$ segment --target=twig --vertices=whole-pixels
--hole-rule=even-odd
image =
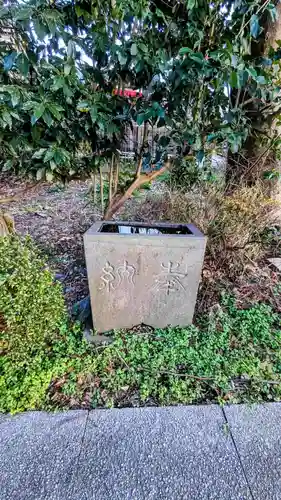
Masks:
[[[93,195],[93,201],[95,205],[97,200],[96,197],[97,199],[96,178],[96,174],[94,173],[95,174],[91,174],[92,185]],[[90,203],[89,201],[86,206]]]
[[[246,106],[247,104],[251,104],[250,103],[255,101],[257,99],[255,98],[250,98],[248,99],[241,104],[241,108]]]
[[[246,248],[244,247],[254,244],[261,244],[264,242],[256,240],[252,240],[252,241],[247,242],[242,246],[236,246],[230,247],[226,245],[225,246],[225,250],[231,251],[242,250]]]
[[[125,365],[130,371],[130,367],[121,355],[119,351],[115,348],[114,349],[120,359]]]
[[[241,93],[241,88],[239,88],[237,93],[235,105],[235,109],[237,109],[239,104]]]
[[[196,376],[192,374],[184,373],[180,373],[172,371],[164,370],[158,370],[157,373],[161,374],[165,374],[173,376],[181,377],[185,377],[190,378],[201,381],[209,381],[214,380],[214,377],[202,377]],[[148,371],[146,372],[152,373],[152,371],[148,369],[144,368],[139,368],[140,371]]]

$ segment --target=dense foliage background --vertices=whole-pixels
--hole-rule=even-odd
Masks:
[[[107,0],[78,1],[58,0],[29,0],[24,3],[20,1],[6,1],[1,9],[0,96],[1,170],[15,171],[51,181],[57,177],[64,179],[87,175],[96,169],[101,157],[111,157],[118,149],[127,127],[137,124],[149,123],[161,127],[167,127],[166,134],[159,135],[157,153],[160,163],[165,161],[170,142],[176,145],[176,156],[194,157],[199,168],[206,156],[221,145],[227,145],[233,154],[245,147],[250,137],[259,137],[269,149],[278,143],[279,137],[274,128],[279,115],[280,97],[280,44],[268,36],[276,31],[278,8],[277,2],[246,0],[231,2],[196,0],[143,0],[139,1]],[[141,95],[134,99],[121,92],[127,87],[141,91]],[[236,168],[233,160],[230,169]]]

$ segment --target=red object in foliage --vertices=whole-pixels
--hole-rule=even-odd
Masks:
[[[121,96],[123,95],[127,97],[141,97],[144,95],[140,92],[135,90],[128,89],[124,89],[124,92],[122,89],[118,90],[119,89],[114,89],[114,95],[118,95],[117,94]]]

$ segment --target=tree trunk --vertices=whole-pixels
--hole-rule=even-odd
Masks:
[[[265,191],[265,195],[270,196],[281,203],[281,178],[278,173],[281,175],[281,163],[276,158],[274,152],[274,146],[277,140],[281,138],[281,127],[277,125],[276,115],[274,113],[266,118],[259,113],[254,113],[258,109],[252,101],[245,108],[249,114],[252,123],[251,132],[244,144],[242,151],[236,154],[229,152],[226,173],[226,183],[228,191],[230,191],[242,182],[252,185],[259,180],[264,179],[265,172],[276,171],[276,176],[270,180],[264,180]],[[268,15],[265,16],[263,25],[264,31],[264,37],[258,42],[253,42],[251,51],[253,57],[262,57],[267,55],[270,47],[278,48],[277,40],[281,40],[281,4],[277,4],[277,18],[275,22],[270,21]],[[233,96],[234,100],[238,96]]]

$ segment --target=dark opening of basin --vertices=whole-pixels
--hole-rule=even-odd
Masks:
[[[152,224],[146,225],[131,223],[133,224],[123,223],[125,224],[119,223],[103,223],[100,229],[100,232],[107,233],[133,234],[155,235],[159,234],[177,234],[181,235],[192,234],[192,232],[187,225],[173,224],[175,225],[154,225]]]

